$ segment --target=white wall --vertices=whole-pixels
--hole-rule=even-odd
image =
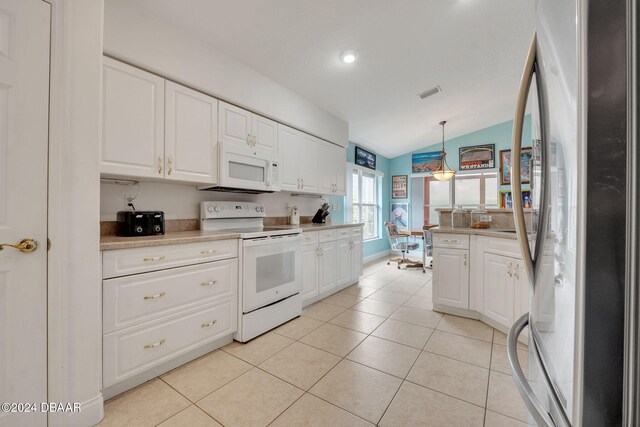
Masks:
[[[140,182],[140,192],[133,204],[137,210],[160,210],[164,212],[166,219],[190,219],[199,218],[199,202],[204,201],[252,201],[264,203],[268,216],[287,216],[291,213],[286,208],[287,203],[299,208],[300,215],[305,216],[314,215],[325,199],[293,196],[289,193],[277,193],[254,195],[201,191],[196,190],[195,186],[163,183],[159,182]],[[125,198],[126,194],[135,194],[137,190],[133,187],[103,182],[101,186],[101,221],[114,221],[118,210],[127,209]],[[337,213],[331,213],[335,222],[341,219],[342,215]]]
[[[348,146],[348,123],[334,116],[307,100],[203,42],[183,32],[160,21],[148,11],[142,10],[126,0],[110,0],[105,2],[104,41],[104,53],[232,103],[342,146]]]

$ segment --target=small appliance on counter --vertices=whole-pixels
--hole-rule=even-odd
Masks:
[[[161,211],[141,211],[129,210],[127,211],[121,211],[117,212],[117,227],[116,234],[120,236],[130,237],[135,236],[164,235],[165,231],[164,213]]]
[[[294,205],[291,209],[290,221],[290,225],[298,225],[300,224],[300,220],[298,208],[295,206]]]
[[[326,218],[329,214],[329,204],[325,202],[321,207],[316,213],[312,220],[312,223],[323,224],[326,222]]]

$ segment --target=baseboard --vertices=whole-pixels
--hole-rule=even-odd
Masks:
[[[97,425],[104,418],[104,402],[102,393],[97,393],[99,394],[90,399],[80,403],[80,412],[57,412],[48,414],[48,426],[84,427]]]
[[[363,258],[363,264],[365,264],[385,257],[390,255],[391,254],[391,250],[386,250],[384,251],[378,252]]]

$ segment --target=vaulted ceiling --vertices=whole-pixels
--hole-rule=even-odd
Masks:
[[[304,97],[349,123],[350,140],[391,157],[439,142],[441,135],[438,121],[447,120],[447,139],[510,119],[513,114],[517,87],[527,49],[534,28],[534,0],[526,0],[179,0],[131,0],[164,21],[189,33]],[[358,53],[357,61],[351,65],[340,62],[341,52],[354,48]],[[438,85],[443,91],[422,101],[416,94]]]

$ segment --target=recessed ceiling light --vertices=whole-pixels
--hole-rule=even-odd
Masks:
[[[349,50],[344,52],[343,52],[341,56],[341,60],[345,63],[349,64],[354,62],[356,60],[357,56],[357,52],[354,50]]]

